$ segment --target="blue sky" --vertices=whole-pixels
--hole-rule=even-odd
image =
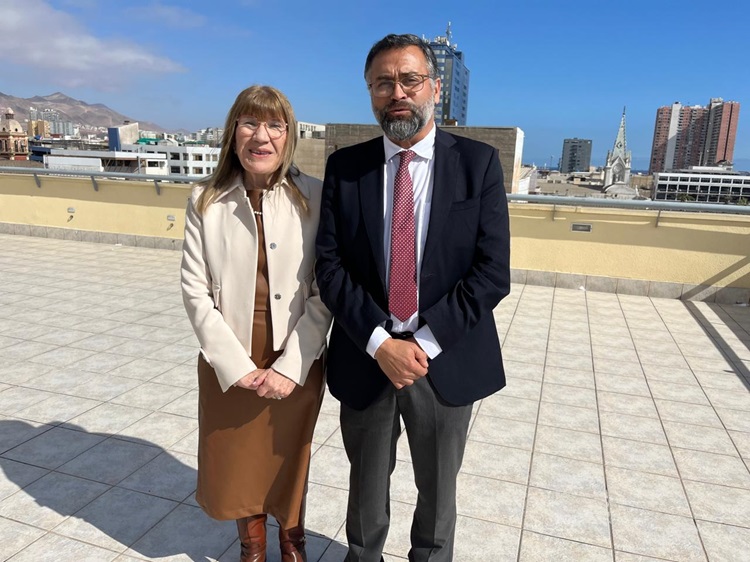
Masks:
[[[300,120],[321,123],[333,122],[374,123],[361,70],[370,45],[387,33],[413,33],[431,38],[444,33],[448,21],[452,21],[453,39],[464,52],[470,72],[469,126],[517,126],[525,131],[524,163],[557,164],[565,137],[592,138],[594,164],[601,165],[615,138],[623,106],[627,106],[628,142],[637,169],[647,167],[657,107],[675,102],[705,105],[712,96],[742,103],[735,155],[736,167],[750,170],[750,74],[748,70],[747,24],[750,20],[750,3],[743,0],[728,0],[715,7],[693,0],[678,2],[631,0],[627,2],[536,0],[505,2],[499,0],[406,2],[389,1],[220,0],[198,2],[167,0],[13,0],[0,2],[0,60],[3,66],[2,92],[22,97],[62,92],[90,103],[102,103],[132,118],[188,130],[221,125],[238,91],[253,83],[273,84],[288,95]]]

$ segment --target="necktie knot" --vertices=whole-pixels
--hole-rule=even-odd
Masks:
[[[409,150],[405,150],[398,153],[400,157],[399,168],[406,166],[413,160],[416,155],[415,151]]]

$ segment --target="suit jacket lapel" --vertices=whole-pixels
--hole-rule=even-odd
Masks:
[[[375,141],[371,151],[367,154],[364,164],[364,172],[359,182],[361,212],[381,283],[385,288],[384,235],[384,202],[383,191],[384,179],[383,172],[385,155],[382,137],[378,137]]]
[[[433,173],[433,190],[428,230],[423,259],[423,264],[428,262],[440,249],[440,243],[442,232],[446,225],[451,205],[454,199],[457,172],[460,154],[451,147],[456,142],[451,136],[437,128],[435,142],[435,161]]]

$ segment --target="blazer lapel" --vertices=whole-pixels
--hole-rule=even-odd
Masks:
[[[451,147],[455,142],[452,137],[438,128],[436,132],[433,190],[428,230],[423,259],[423,264],[429,261],[433,255],[440,250],[440,241],[442,237],[442,231],[446,225],[451,205],[454,199],[457,172],[460,154]]]
[[[384,179],[383,172],[385,156],[382,136],[372,141],[374,145],[372,149],[368,154],[364,163],[364,172],[359,181],[361,212],[381,283],[385,288],[384,237],[384,204],[383,189]]]

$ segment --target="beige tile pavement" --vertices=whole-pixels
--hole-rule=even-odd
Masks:
[[[477,404],[459,482],[455,560],[536,561],[745,560],[750,544],[750,308],[532,286],[517,285],[494,313],[505,352],[509,387]],[[183,313],[178,282],[179,253],[161,250],[0,235],[0,560],[41,560],[54,551],[57,560],[238,560],[238,547],[233,523],[211,521],[194,502],[197,432],[195,360],[198,346]],[[315,435],[307,520],[310,562],[340,562],[344,556],[348,466],[341,441],[337,402],[327,395]],[[408,445],[402,438],[393,480],[392,528],[386,546],[386,562],[407,560],[410,521],[416,496]],[[278,551],[269,548],[269,562],[279,561]]]

